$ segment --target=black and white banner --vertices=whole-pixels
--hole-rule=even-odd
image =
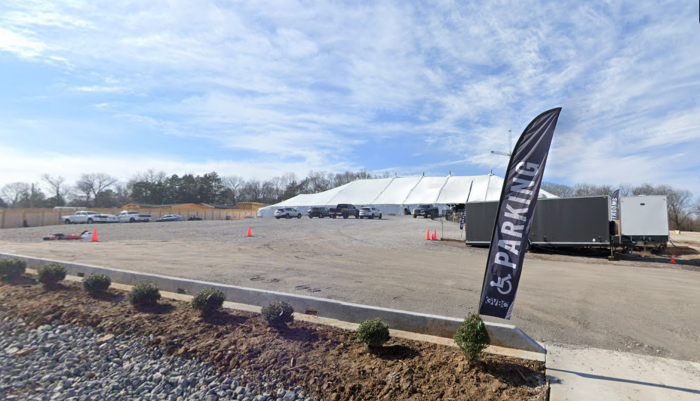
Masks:
[[[521,274],[524,257],[528,247],[528,238],[551,142],[561,109],[556,107],[541,114],[532,121],[523,132],[513,150],[504,181],[483,282],[479,310],[479,314],[510,319]]]
[[[618,220],[618,215],[619,193],[619,189],[615,191],[614,191],[611,198],[611,220],[614,221]]]

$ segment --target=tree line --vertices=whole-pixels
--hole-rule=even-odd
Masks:
[[[572,197],[605,195],[612,196],[615,191],[619,190],[619,196],[662,195],[667,195],[668,216],[671,228],[679,230],[689,230],[700,231],[700,197],[693,203],[693,194],[687,190],[677,189],[667,185],[652,185],[647,183],[636,186],[625,184],[616,186],[604,185],[578,184],[571,186],[553,183],[543,182],[542,189],[560,197]]]
[[[364,170],[353,172],[334,173],[321,171],[310,171],[306,177],[300,178],[294,173],[287,173],[267,180],[249,179],[234,175],[221,177],[215,172],[200,175],[186,174],[180,176],[176,174],[169,175],[162,171],[149,170],[135,175],[125,182],[120,182],[117,178],[105,173],[92,173],[82,174],[78,180],[71,184],[64,177],[47,174],[42,175],[39,181],[34,183],[16,182],[5,185],[0,189],[0,208],[49,208],[64,206],[107,208],[120,207],[128,203],[162,205],[184,203],[204,203],[214,205],[235,206],[238,202],[247,201],[274,204],[301,194],[322,192],[351,182],[358,179],[389,178],[389,173],[374,175]]]
[[[234,206],[239,202],[247,201],[274,204],[301,194],[319,193],[361,179],[387,178],[391,176],[388,172],[377,176],[366,171],[336,173],[321,171],[310,171],[303,179],[290,172],[267,180],[249,179],[234,175],[221,177],[215,172],[199,175],[188,174],[180,175],[175,174],[169,175],[162,171],[147,170],[132,177],[124,183],[106,173],[83,173],[77,181],[71,184],[64,177],[43,174],[37,183],[16,182],[5,185],[0,189],[0,208],[35,208],[63,206],[117,208],[129,203],[161,205],[183,203],[204,203],[214,205]],[[672,228],[687,230],[700,230],[700,197],[694,201],[692,192],[665,185],[644,184],[636,186],[623,184],[618,186],[582,184],[570,185],[544,182],[541,188],[560,197],[611,195],[615,190],[620,189],[620,196],[643,195],[667,195],[669,218]]]

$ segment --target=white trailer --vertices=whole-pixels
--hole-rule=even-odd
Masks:
[[[665,195],[650,195],[646,196],[620,197],[619,213],[620,223],[619,244],[625,246],[640,247],[665,248],[669,238],[669,229],[667,205],[667,199]]]

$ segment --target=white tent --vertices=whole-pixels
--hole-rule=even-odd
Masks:
[[[259,209],[257,217],[273,217],[275,209],[282,207],[295,207],[302,213],[306,213],[311,206],[321,206],[334,207],[338,204],[345,203],[353,204],[357,207],[372,206],[379,208],[384,214],[402,214],[405,207],[411,211],[419,204],[435,204],[442,210],[448,209],[450,205],[481,201],[498,200],[503,184],[502,178],[490,174],[481,176],[414,177],[402,177],[378,179],[369,179],[357,180],[330,190],[315,194],[302,194],[279,203]],[[557,197],[541,189],[539,196],[546,198]]]

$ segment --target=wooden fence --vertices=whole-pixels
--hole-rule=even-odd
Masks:
[[[63,224],[63,216],[72,215],[74,211],[66,210],[44,209],[35,208],[33,209],[0,209],[0,229],[9,228],[34,227],[56,225]],[[140,212],[152,215],[151,222],[167,214],[178,214],[182,216],[186,219],[191,216],[195,216],[207,220],[236,220],[246,218],[256,218],[257,210],[233,209],[209,209],[183,210],[167,208],[158,208]],[[119,213],[120,209],[107,209],[96,208],[88,210],[101,213],[114,214]]]

